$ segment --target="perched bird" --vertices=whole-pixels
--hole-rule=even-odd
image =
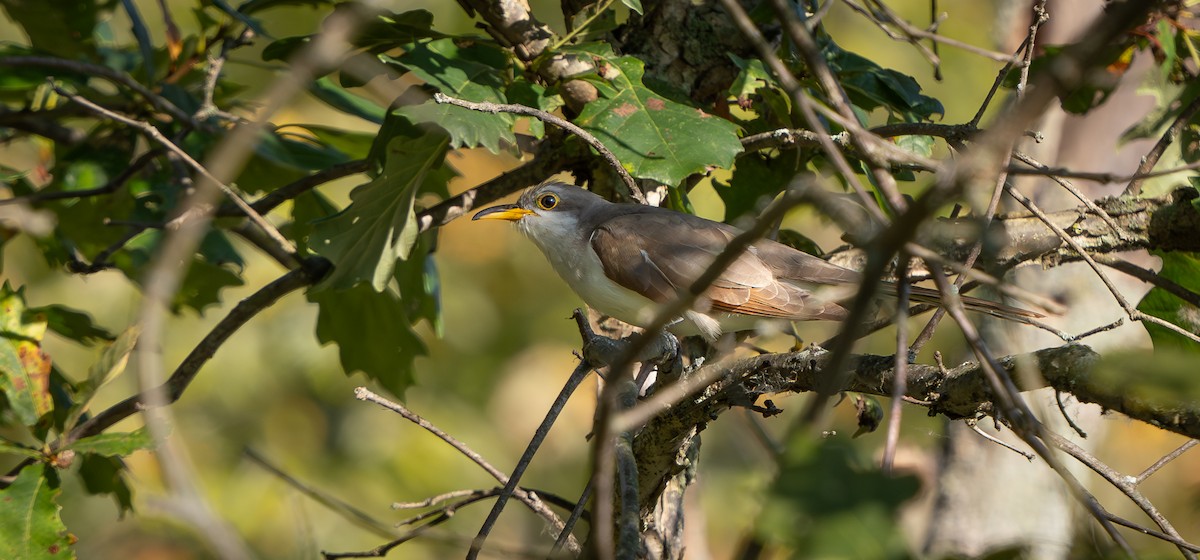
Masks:
[[[592,308],[633,325],[644,326],[651,321],[658,306],[671,301],[704,272],[725,247],[741,230],[723,223],[648,205],[613,203],[579,187],[557,182],[548,182],[525,191],[516,203],[490,207],[477,213],[472,220],[498,219],[514,222],[517,228],[537,245],[559,275]],[[848,311],[840,304],[852,297],[861,281],[860,273],[764,238],[753,243],[705,290],[694,307],[667,328],[679,336],[700,334],[715,340],[721,333],[757,329],[763,321],[844,320]],[[975,298],[963,298],[966,308],[1002,316],[1036,317],[1041,315]],[[912,286],[911,298],[916,301],[940,302],[938,291]]]

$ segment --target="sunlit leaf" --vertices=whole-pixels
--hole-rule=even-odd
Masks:
[[[1148,292],[1137,306],[1138,310],[1167,321],[1195,334],[1200,334],[1200,308],[1195,307],[1161,288],[1155,287]],[[1162,260],[1162,266],[1159,275],[1178,284],[1194,293],[1200,292],[1200,260],[1193,254],[1174,252],[1155,252]],[[1179,349],[1194,352],[1200,352],[1200,345],[1184,336],[1164,327],[1144,321],[1140,323],[1145,326],[1156,349]]]
[[[0,392],[4,393],[8,404],[21,422],[27,426],[33,426],[54,407],[49,390],[49,380],[51,369],[50,358],[41,348],[40,343],[47,329],[47,322],[44,316],[26,313],[23,289],[13,290],[7,281],[0,288]]]
[[[695,108],[669,100],[649,89],[642,82],[644,63],[637,58],[626,56],[618,57],[602,50],[596,57],[601,65],[600,75],[607,88],[601,88],[602,98],[587,104],[575,123],[593,134],[613,152],[635,177],[651,179],[667,184],[675,184],[691,174],[701,172],[711,166],[729,168],[742,148],[736,133],[736,125]]]
[[[121,333],[119,337],[102,352],[100,358],[89,368],[88,381],[92,389],[99,389],[117,377],[124,371],[140,333],[140,327],[134,326]]]
[[[311,248],[332,261],[336,268],[322,283],[322,288],[347,289],[361,282],[368,282],[375,291],[382,291],[391,279],[397,259],[407,258],[416,240],[418,225],[415,220],[414,202],[417,193],[428,189],[423,186],[427,178],[444,183],[446,177],[430,176],[431,170],[440,167],[448,146],[448,137],[412,130],[412,136],[397,135],[389,142],[383,172],[373,180],[351,191],[351,204],[339,214],[317,223],[309,242]]]
[[[493,46],[479,43],[461,47],[450,39],[443,39],[415,45],[394,62],[407,69],[431,86],[448,95],[474,102],[507,103],[504,91],[506,84],[505,74],[510,63],[508,56],[504,51]],[[452,148],[483,146],[494,152],[499,152],[501,142],[516,143],[512,128],[514,120],[512,115],[484,113],[446,104],[437,104],[431,100],[420,104],[401,107],[398,112],[415,122],[428,122],[437,124],[449,133]]]
[[[154,443],[147,430],[143,427],[133,432],[118,432],[104,433],[80,439],[72,443],[68,448],[78,453],[92,453],[104,456],[128,456],[136,451],[150,448]]]

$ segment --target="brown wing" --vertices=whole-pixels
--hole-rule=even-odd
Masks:
[[[591,237],[591,244],[609,278],[615,282],[660,303],[670,301],[704,272],[737,232],[733,228],[689,215],[662,210],[619,215],[601,222]],[[791,271],[820,266],[809,263],[803,258],[790,258],[780,250],[797,252],[785,246],[764,242],[743,253],[703,294],[714,310],[765,317],[801,320],[843,318],[846,312],[841,306],[815,297],[808,289],[788,279],[778,280],[776,269]],[[776,267],[764,262],[759,254],[764,251],[782,259]],[[845,270],[810,256],[814,260],[839,270]]]

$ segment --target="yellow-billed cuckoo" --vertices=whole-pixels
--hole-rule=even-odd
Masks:
[[[492,206],[477,213],[473,220],[494,219],[511,221],[538,246],[560,276],[593,309],[640,327],[651,321],[657,306],[672,300],[702,274],[733,237],[742,232],[734,227],[691,215],[646,205],[613,203],[579,187],[549,181],[524,192],[516,204]],[[755,242],[706,290],[695,306],[668,329],[678,335],[702,334],[714,340],[720,333],[755,329],[762,320],[844,320],[848,311],[837,302],[850,298],[861,281],[860,273],[764,238]],[[1001,316],[1036,317],[1041,315],[975,298],[962,298],[966,308]],[[938,303],[941,295],[935,290],[912,286],[912,300]],[[894,292],[894,286],[886,285],[884,292]]]

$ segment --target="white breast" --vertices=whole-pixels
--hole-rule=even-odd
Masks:
[[[529,216],[517,223],[519,229],[536,244],[555,270],[590,307],[632,325],[645,326],[654,318],[658,305],[647,298],[618,284],[607,277],[602,265],[589,240],[578,236],[574,220],[563,214]],[[760,323],[758,318],[717,312],[711,316],[689,310],[680,321],[669,327],[671,331],[682,336],[702,334],[714,339],[723,331],[728,332],[753,329]]]
[[[633,325],[644,325],[652,319],[656,306],[647,298],[614,282],[605,275],[602,264],[592,248],[589,240],[578,236],[574,221],[564,214],[531,216],[518,222],[519,229],[536,244],[555,270],[588,305],[601,312]]]

